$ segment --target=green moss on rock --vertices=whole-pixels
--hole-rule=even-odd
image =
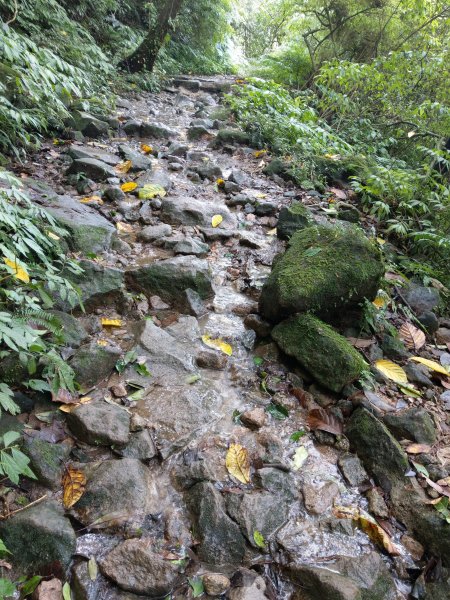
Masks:
[[[357,379],[366,367],[365,363],[360,354],[339,334],[332,328],[309,313],[291,318],[277,325],[272,332],[272,337],[286,354],[293,357],[306,369],[310,372],[319,383],[332,390],[338,392],[347,384]]]
[[[358,304],[365,298],[373,298],[377,292],[384,269],[379,249],[364,234],[357,226],[325,226],[319,225],[296,232],[290,240],[287,251],[274,263],[272,271],[263,288],[260,301],[260,313],[271,321],[277,322],[295,313],[311,311],[321,316],[330,316]]]
[[[279,239],[287,240],[296,232],[304,229],[313,224],[313,217],[309,210],[300,202],[297,202],[288,207],[283,208],[280,212],[277,227],[277,235]]]
[[[212,143],[211,146],[217,148],[224,145],[232,144],[241,144],[246,145],[250,143],[250,138],[249,134],[241,130],[233,128],[228,129],[223,129],[219,130],[217,135],[215,139]]]

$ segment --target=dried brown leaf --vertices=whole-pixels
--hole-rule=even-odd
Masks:
[[[56,394],[52,393],[52,402],[58,402],[64,404],[78,404],[78,397],[79,397],[77,393],[72,393],[65,389],[59,389]]]
[[[418,351],[425,345],[426,341],[425,333],[410,323],[406,322],[402,324],[399,330],[399,336],[404,342],[406,347],[411,350]]]
[[[342,424],[333,414],[329,413],[323,408],[319,408],[310,410],[307,417],[307,424],[312,431],[318,429],[336,435],[342,434],[343,430]]]
[[[66,508],[71,508],[82,496],[85,490],[86,484],[86,478],[83,472],[71,466],[67,467],[62,479],[63,489],[63,503]]]

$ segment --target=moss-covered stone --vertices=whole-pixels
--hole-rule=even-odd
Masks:
[[[373,298],[377,292],[384,269],[380,253],[375,244],[366,238],[362,230],[354,226],[329,226],[317,225],[295,233],[290,240],[287,252],[274,262],[272,271],[263,288],[260,301],[260,313],[271,321],[277,322],[295,313],[311,311],[321,316],[331,316],[359,303],[365,298]]]
[[[186,308],[186,296],[185,291],[189,289],[193,290],[203,299],[210,298],[214,295],[208,264],[205,260],[201,260],[190,256],[180,256],[175,258],[156,262],[127,272],[127,282],[130,287],[149,296],[158,295],[165,301],[182,308]]]
[[[53,310],[52,313],[61,323],[61,334],[64,341],[65,345],[75,348],[79,347],[87,338],[88,334],[78,319],[77,319],[70,314],[62,311]]]
[[[54,444],[38,438],[31,438],[24,435],[24,450],[30,459],[30,467],[39,480],[43,485],[52,489],[60,489],[64,463],[67,459],[70,453],[71,447],[67,444]]]
[[[250,142],[250,138],[249,134],[238,129],[231,128],[229,129],[223,129],[219,130],[216,137],[211,144],[212,147],[217,148],[224,145],[232,145],[237,144],[248,145]]]
[[[277,175],[281,177],[287,181],[294,180],[295,177],[292,171],[292,165],[291,163],[280,158],[275,158],[263,169],[263,173],[270,176]]]
[[[378,482],[386,491],[390,491],[395,483],[404,481],[404,475],[408,468],[408,459],[400,445],[384,424],[368,410],[360,408],[353,413],[349,421],[346,432],[348,438],[369,472],[374,475]]]
[[[310,226],[314,222],[311,212],[300,202],[296,202],[289,207],[285,207],[280,212],[277,227],[277,235],[279,239],[287,240],[296,232],[304,229]]]
[[[310,372],[319,383],[332,390],[338,392],[347,384],[357,379],[366,367],[365,363],[360,354],[348,343],[346,339],[329,326],[310,314],[293,317],[277,325],[272,332],[272,336],[282,350],[287,354],[294,357],[302,366]]]
[[[434,444],[437,437],[437,431],[433,419],[429,413],[423,408],[415,407],[406,410],[396,414],[385,414],[383,421],[389,429],[398,439],[402,439],[406,438],[415,442],[426,444]]]
[[[77,382],[81,385],[82,389],[87,389],[97,384],[110,374],[121,354],[121,349],[111,346],[100,346],[95,342],[81,346],[75,353],[70,364],[75,373]]]
[[[31,575],[64,572],[68,567],[76,546],[76,537],[68,519],[65,518],[62,506],[54,501],[47,500],[16,514],[11,518],[0,523],[0,536],[11,553],[11,563]]]

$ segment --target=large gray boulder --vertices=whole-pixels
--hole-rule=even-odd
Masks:
[[[103,445],[126,444],[129,439],[130,416],[127,411],[117,405],[104,402],[89,402],[91,403],[82,404],[66,415],[67,422],[72,433],[80,440],[92,445]]]
[[[82,158],[78,159],[75,159],[66,172],[67,175],[76,174],[81,174],[96,181],[103,181],[111,177],[117,177],[117,172],[109,165],[97,159],[91,158]]]
[[[172,225],[186,225],[211,227],[212,219],[213,216],[219,214],[224,218],[220,228],[227,227],[229,228],[235,225],[235,218],[225,206],[203,201],[188,197],[179,197],[177,198],[165,198],[162,203],[161,214],[161,220]]]

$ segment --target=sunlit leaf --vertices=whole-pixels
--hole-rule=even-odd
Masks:
[[[133,182],[125,182],[127,183],[123,183],[120,187],[123,192],[128,193],[133,191],[138,187],[137,183]]]
[[[91,557],[88,562],[88,568],[89,576],[92,581],[96,581],[98,574],[98,568],[97,563],[94,557]]]
[[[299,470],[303,465],[308,457],[309,454],[307,449],[303,446],[300,446],[296,451],[293,458],[293,464],[292,469],[295,471]]]
[[[223,221],[223,216],[218,214],[213,216],[212,219],[211,224],[212,222],[212,227],[215,228],[219,226]]]
[[[47,232],[47,236],[52,239],[56,241],[60,240],[60,237],[54,233],[52,232]]]
[[[72,598],[70,586],[68,582],[66,582],[63,586],[62,590],[63,596],[63,600],[72,600]]]
[[[98,196],[96,195],[92,195],[94,196],[84,197],[79,200],[79,201],[84,204],[96,203],[97,204],[103,204],[103,200]]]
[[[450,374],[448,370],[444,367],[438,363],[434,361],[420,357],[411,357],[409,360],[420,363],[424,365],[431,370],[444,375],[449,376]]]
[[[203,343],[209,347],[219,350],[226,354],[226,355],[231,356],[233,352],[231,345],[227,343],[220,339],[212,339],[210,335],[203,335],[202,338]]]
[[[193,598],[196,598],[203,595],[205,590],[204,589],[203,581],[201,577],[196,576],[188,579],[189,585],[191,589]]]
[[[101,322],[102,326],[107,327],[122,327],[124,322],[120,319],[101,318]]]
[[[333,510],[334,515],[338,518],[348,518],[353,520],[358,526],[370,538],[373,543],[390,554],[391,555],[399,555],[400,553],[399,549],[394,545],[387,534],[376,522],[370,515],[354,507],[348,507],[336,506]]]
[[[162,185],[156,184],[146,184],[139,190],[138,195],[139,199],[147,200],[152,199],[156,197],[164,197],[168,194]]]
[[[126,173],[131,169],[132,165],[132,161],[131,160],[127,160],[122,162],[115,166],[115,172],[124,174]]]
[[[17,279],[25,283],[29,283],[30,279],[29,275],[27,271],[24,266],[22,266],[20,262],[16,260],[11,260],[4,257],[3,259],[5,264],[11,269],[13,270],[13,276]]]
[[[86,484],[86,478],[83,472],[71,466],[67,467],[63,476],[63,503],[66,508],[71,508],[82,496],[85,490]]]
[[[239,444],[231,444],[227,452],[226,459],[226,467],[229,473],[239,481],[245,484],[250,483],[250,463],[247,449]]]
[[[380,359],[375,362],[375,366],[377,370],[381,373],[387,378],[397,383],[403,384],[407,384],[408,382],[407,376],[403,368],[393,362],[389,360],[384,359]]]
[[[140,147],[142,152],[146,154],[149,154],[153,152],[153,150],[152,146],[142,143]]]
[[[253,534],[253,538],[255,543],[257,547],[262,549],[266,549],[266,542],[263,535],[257,530],[255,530]]]
[[[133,233],[133,228],[130,224],[126,223],[119,221],[121,222],[116,223],[116,227],[119,232],[128,233],[126,234]]]

